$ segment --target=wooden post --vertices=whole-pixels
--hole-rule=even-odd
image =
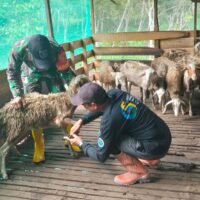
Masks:
[[[54,35],[53,31],[52,20],[50,8],[50,1],[48,0],[44,0],[45,2],[45,7],[47,19],[48,31],[49,36],[53,39],[54,39]]]
[[[89,75],[89,71],[87,61],[87,56],[86,45],[82,39],[82,43],[83,55],[83,68],[86,75]]]
[[[95,21],[94,8],[94,0],[90,0],[91,4],[91,10],[90,8],[91,14],[91,23],[92,31],[92,35],[96,34],[95,33]]]
[[[195,1],[194,4],[194,46],[196,44],[197,30],[197,1]]]
[[[159,27],[158,16],[158,8],[157,3],[158,5],[158,0],[154,0],[154,31],[159,31]],[[155,40],[154,45],[154,47],[159,48],[160,48],[160,41],[159,40]]]

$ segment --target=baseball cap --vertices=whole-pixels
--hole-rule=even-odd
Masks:
[[[31,54],[32,54],[33,60],[34,63],[36,68],[41,71],[47,71],[51,68],[54,63],[53,63],[51,46],[47,37],[43,35],[38,34],[30,37],[28,44],[28,48]]]
[[[81,105],[88,103],[92,103],[93,102],[98,104],[105,103],[108,97],[107,93],[106,92],[102,87],[95,83],[91,82],[84,84],[79,90],[77,94],[72,97],[71,98],[71,103],[76,106]]]

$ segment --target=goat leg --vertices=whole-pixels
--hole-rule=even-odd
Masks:
[[[11,147],[11,146],[8,142],[7,140],[1,147],[0,149],[1,165],[1,169],[2,179],[6,180],[7,178],[8,180],[8,177],[6,169],[6,157]]]
[[[190,92],[189,97],[189,102],[188,100],[189,106],[189,116],[193,116],[192,104],[193,92]]]

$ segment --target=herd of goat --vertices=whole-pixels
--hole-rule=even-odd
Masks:
[[[116,62],[110,61],[101,61],[95,60],[94,65],[96,70],[92,73],[91,78],[99,83],[106,89],[110,87],[115,87],[122,88],[127,91],[131,93],[131,85],[134,85],[140,88],[141,94],[141,99],[145,104],[147,97],[151,96],[153,108],[158,108],[158,104],[163,114],[166,113],[167,108],[171,105],[175,116],[178,116],[180,111],[183,115],[187,113],[191,116],[193,115],[192,102],[194,90],[199,89],[200,83],[200,43],[197,43],[194,48],[194,52],[190,53],[183,49],[171,50],[167,51],[160,57],[155,58],[150,65],[145,64],[141,62],[133,61]]]
[[[198,71],[200,71],[200,42],[195,47],[195,53],[190,54],[182,50],[171,51],[164,53],[162,57],[156,58],[152,61],[151,66],[135,61],[126,61],[122,63],[107,61],[102,61],[94,60],[94,66],[99,70],[95,70],[90,77],[83,75],[79,75],[72,80],[69,86],[68,91],[55,94],[43,94],[33,93],[25,95],[25,104],[22,110],[13,108],[11,100],[0,109],[0,158],[2,179],[7,179],[8,178],[6,170],[6,157],[9,151],[20,141],[27,137],[28,132],[27,131],[33,128],[43,128],[55,125],[64,129],[65,130],[66,123],[71,122],[70,121],[75,110],[75,108],[70,101],[70,96],[76,93],[83,84],[92,80],[100,82],[101,85],[106,88],[109,86],[121,88],[131,93],[131,84],[141,88],[141,99],[145,104],[147,96],[151,95],[153,107],[156,107],[158,103],[164,114],[171,103],[175,116],[178,116],[180,109],[183,114],[188,111],[190,116],[193,115],[191,104],[194,90],[199,86],[199,78]]]

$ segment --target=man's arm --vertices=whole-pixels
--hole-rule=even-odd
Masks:
[[[18,41],[12,48],[9,55],[9,63],[7,69],[7,78],[11,92],[13,96],[14,97],[23,96],[24,92],[23,93],[23,88],[21,80],[21,66],[23,62],[24,53],[25,49],[25,47],[20,47],[21,43]]]

